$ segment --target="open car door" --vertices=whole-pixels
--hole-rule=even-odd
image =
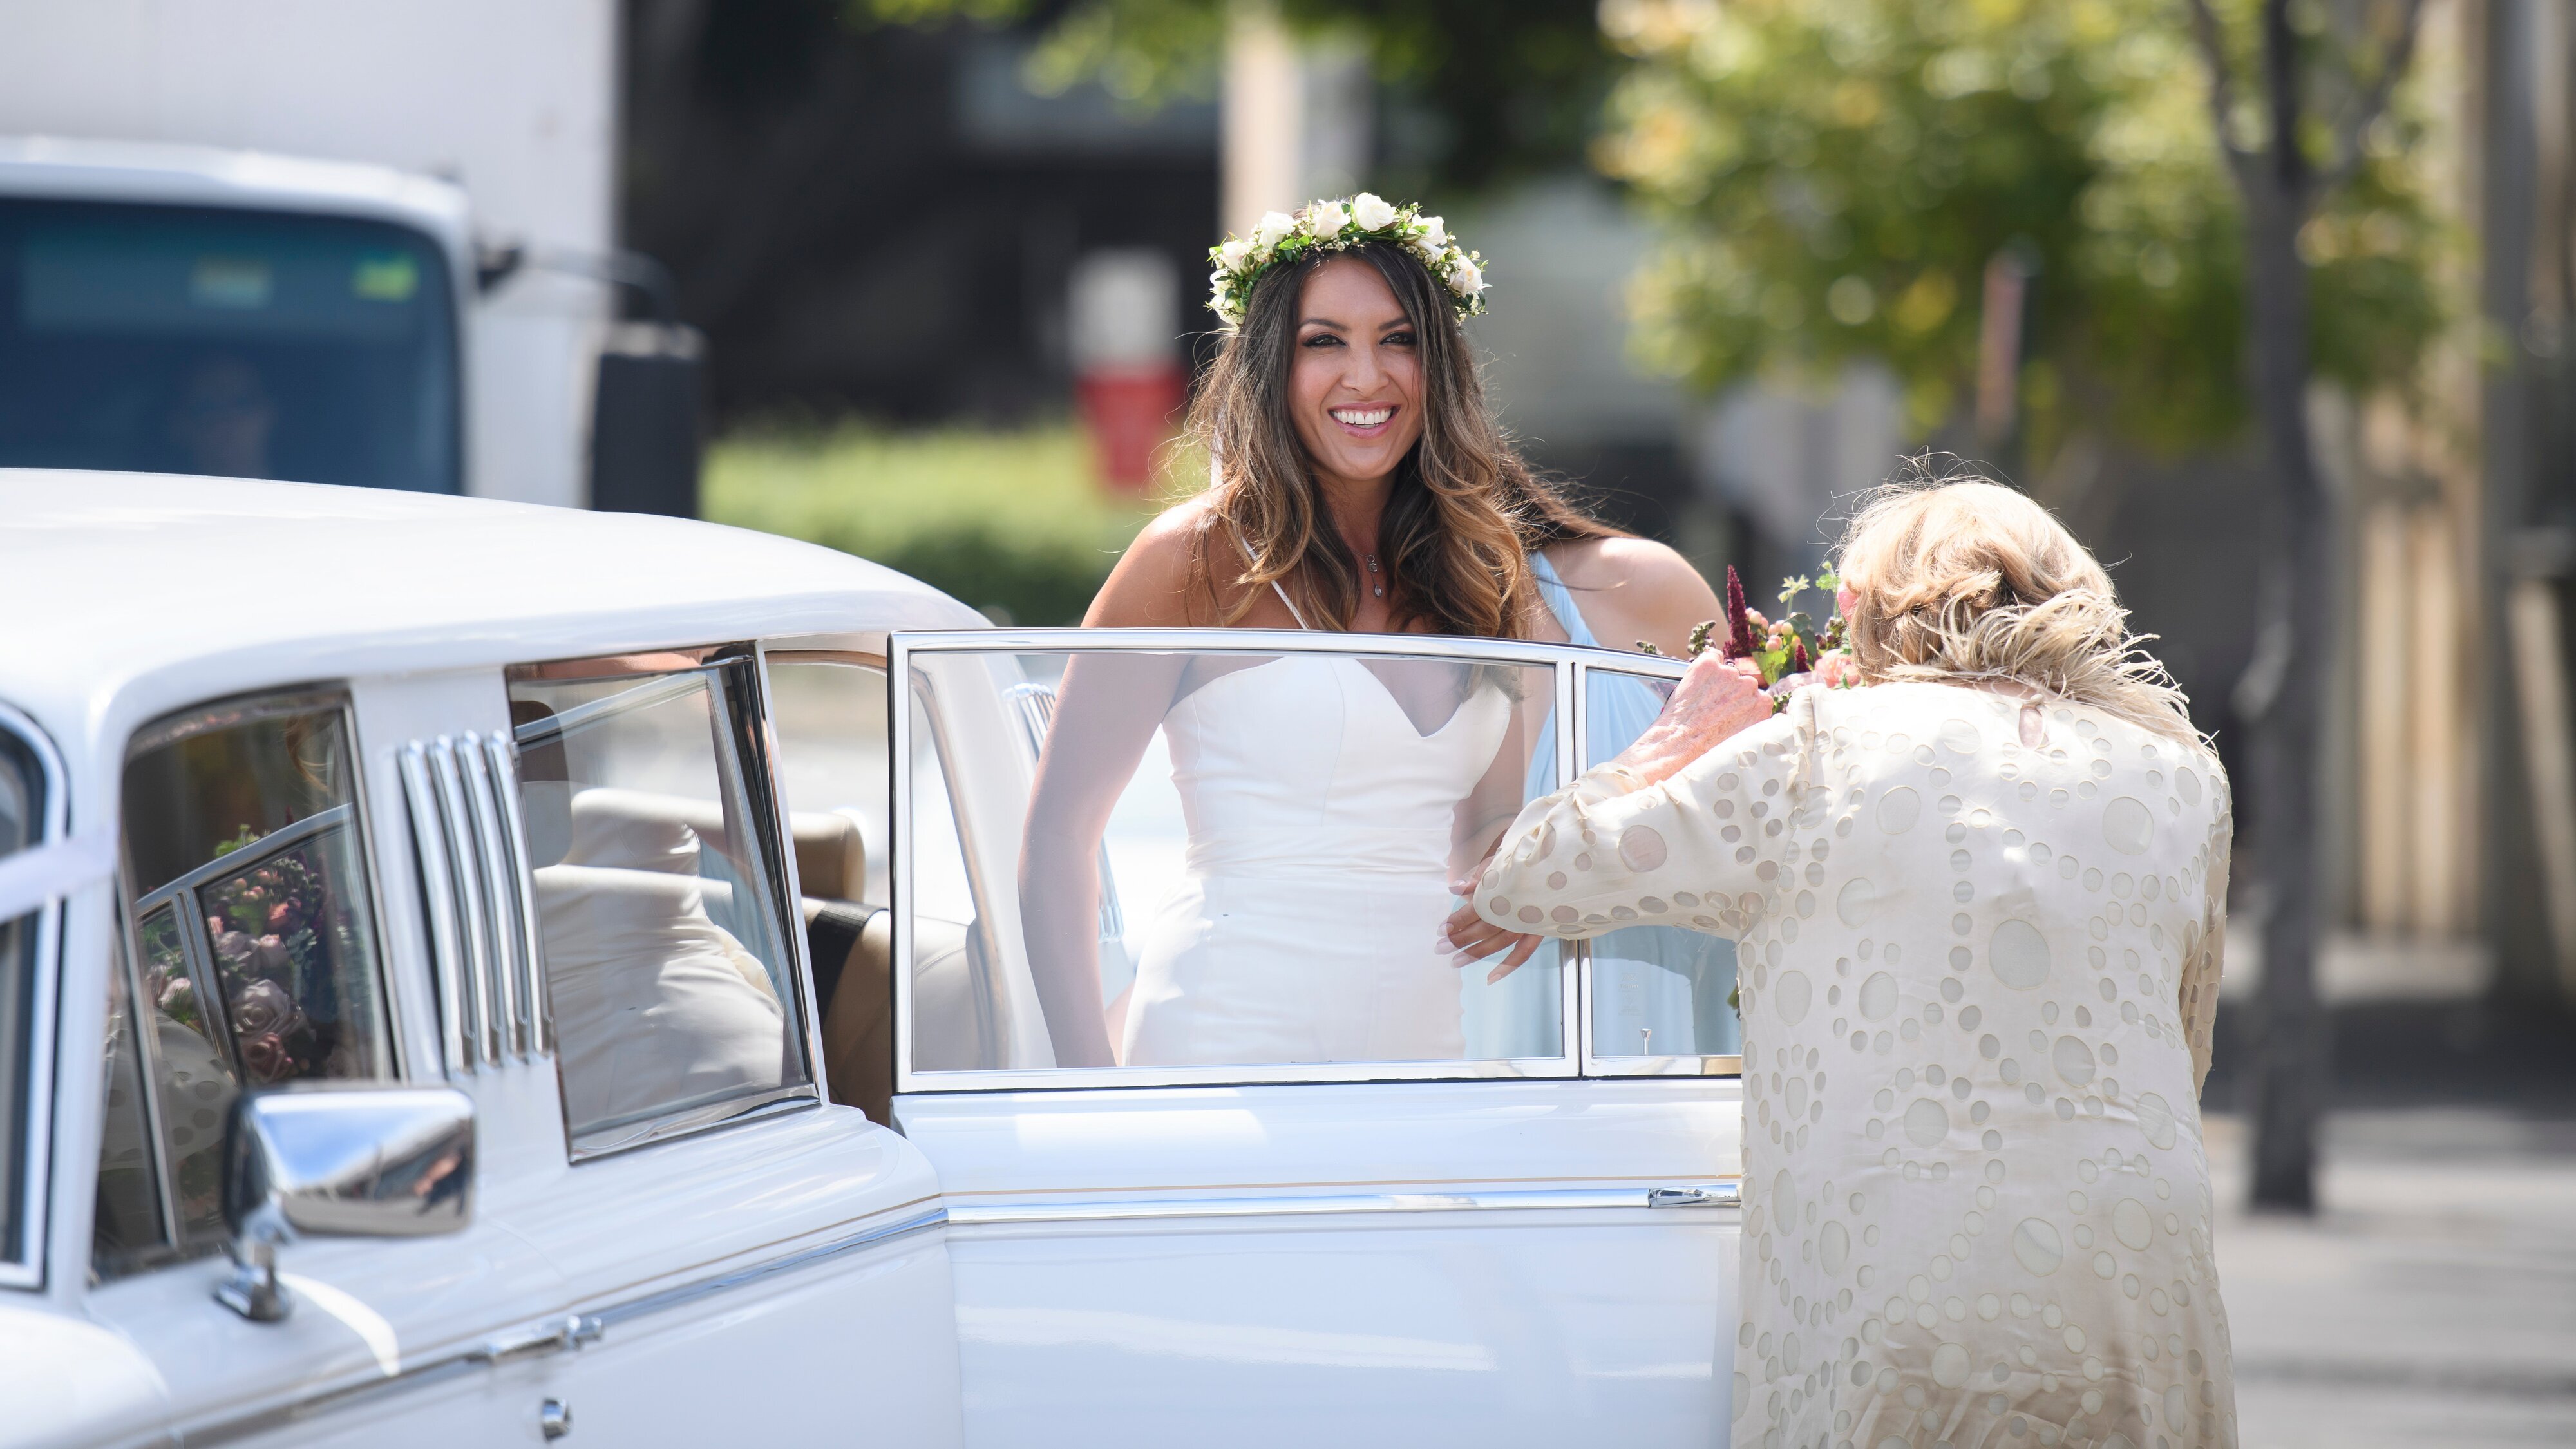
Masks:
[[[969,1443],[1143,1446],[1347,1442],[1706,1444],[1724,1438],[1735,1354],[1739,1103],[1729,943],[1686,932],[1613,932],[1596,952],[1549,945],[1497,982],[1489,960],[1458,968],[1434,944],[1451,892],[1527,800],[1628,741],[1660,705],[1678,666],[1593,650],[1497,641],[1229,630],[1021,631],[894,635],[887,658],[892,781],[893,1119],[936,1167],[948,1216]]]

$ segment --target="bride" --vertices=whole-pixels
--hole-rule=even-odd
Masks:
[[[1455,1059],[1463,1055],[1459,981],[1436,937],[1456,880],[1520,809],[1541,724],[1512,699],[1506,671],[1327,654],[1271,656],[1089,654],[1068,667],[1030,806],[1019,888],[1029,957],[1060,1065]],[[1214,484],[1152,522],[1118,564],[1085,618],[1088,627],[1226,627],[1513,638],[1642,640],[1679,654],[1692,624],[1719,611],[1712,591],[1676,553],[1589,519],[1520,459],[1489,410],[1461,320],[1483,309],[1480,263],[1448,237],[1441,219],[1364,194],[1267,217],[1253,235],[1217,248],[1214,307],[1227,328],[1191,411],[1191,429],[1214,461]],[[1157,726],[1165,731],[1189,829],[1188,877],[1157,912],[1119,1021],[1101,1003],[1096,939],[1099,841]]]

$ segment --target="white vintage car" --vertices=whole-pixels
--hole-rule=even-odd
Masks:
[[[0,1444],[804,1444],[941,1445],[1694,1444],[1722,1441],[1736,1350],[1738,1102],[1731,948],[1711,937],[1626,930],[1489,984],[1480,965],[1433,993],[1437,1046],[1378,1061],[1347,1047],[1147,1066],[1130,1027],[1121,1066],[1059,1067],[1019,884],[1049,848],[1028,808],[1070,660],[1217,676],[1278,660],[1498,690],[1513,719],[1492,771],[1519,798],[1618,748],[1677,670],[1642,656],[1488,641],[1215,631],[1001,630],[922,584],[828,550],[702,524],[383,492],[214,479],[0,471]],[[1093,968],[1112,1032],[1204,854],[1159,728],[1079,859],[1097,909],[1036,954]],[[1300,882],[1330,939],[1448,903],[1398,902],[1358,847],[1345,870]],[[1349,728],[1429,729],[1399,709]]]

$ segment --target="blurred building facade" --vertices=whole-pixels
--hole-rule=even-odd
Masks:
[[[1212,102],[1125,109],[1095,86],[1042,97],[1021,82],[1027,35],[960,25],[933,30],[850,24],[841,6],[803,0],[625,0],[623,240],[674,268],[685,315],[710,337],[714,408],[721,423],[781,414],[857,414],[887,421],[1019,421],[1064,409],[1076,364],[1065,325],[1077,268],[1092,252],[1142,251],[1170,258],[1175,313],[1196,308],[1218,196],[1218,114]]]

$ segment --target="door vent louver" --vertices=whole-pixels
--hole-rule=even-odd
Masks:
[[[507,738],[469,732],[406,744],[399,756],[434,963],[446,1067],[451,1074],[542,1056],[550,1050],[530,874],[524,859],[514,745]]]

